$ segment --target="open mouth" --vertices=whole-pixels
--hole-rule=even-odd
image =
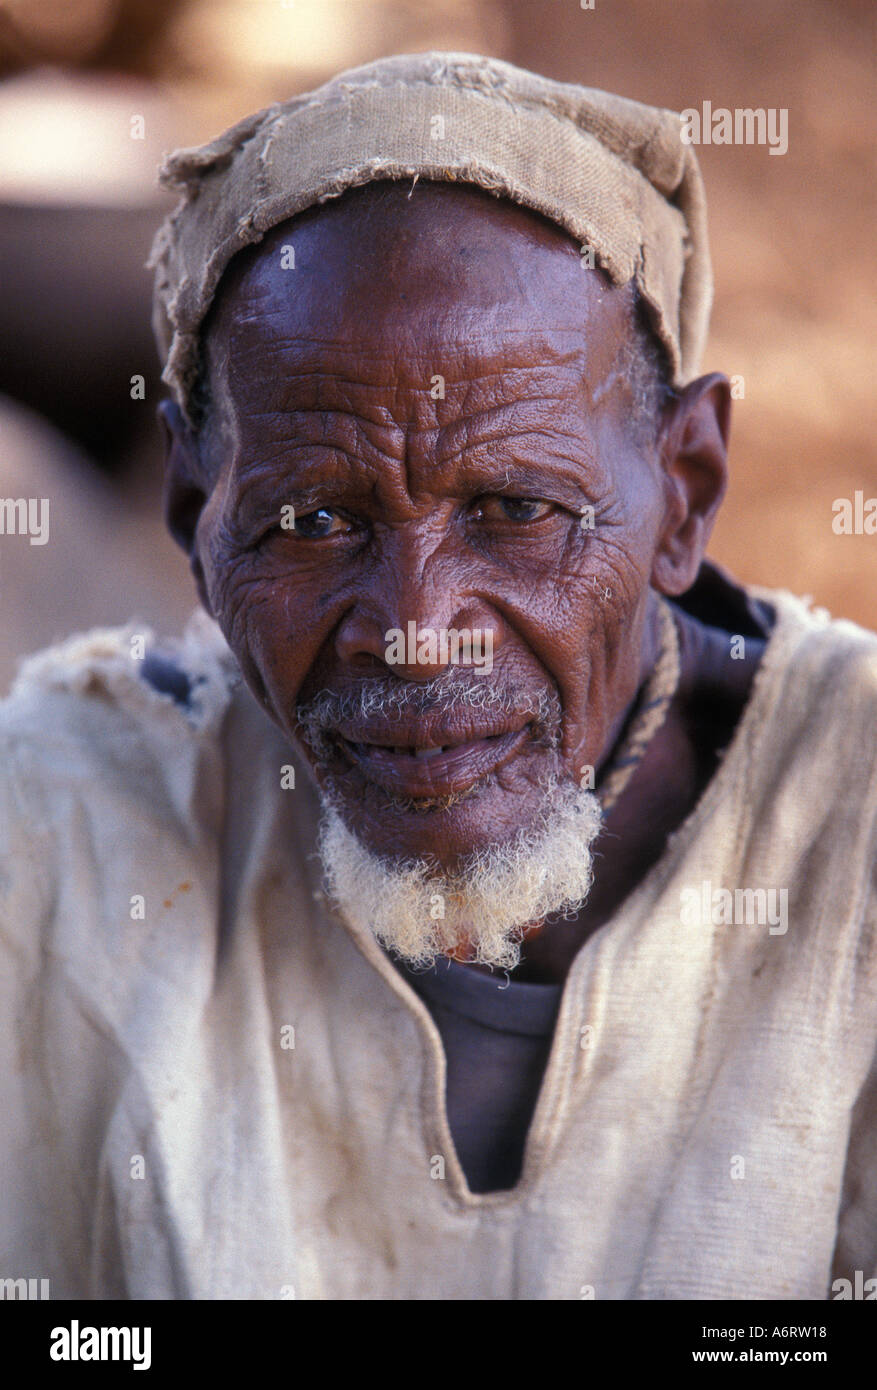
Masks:
[[[350,740],[335,732],[335,743],[345,758],[369,780],[394,795],[415,798],[444,797],[465,791],[509,761],[529,739],[532,727],[528,724],[521,729],[509,732],[485,735],[453,744],[411,745],[393,745]]]

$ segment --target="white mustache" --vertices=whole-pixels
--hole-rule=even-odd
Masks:
[[[488,683],[483,677],[466,679],[455,676],[452,681],[440,675],[422,683],[401,681],[390,677],[376,677],[362,682],[355,688],[341,693],[325,690],[296,707],[296,715],[308,742],[317,748],[322,744],[325,733],[343,722],[408,715],[416,719],[427,714],[449,715],[460,709],[522,717],[533,724],[534,737],[554,747],[559,742],[562,714],[559,697],[553,688],[545,687],[534,693]]]

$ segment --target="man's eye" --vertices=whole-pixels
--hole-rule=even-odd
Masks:
[[[308,513],[298,514],[291,518],[286,518],[279,524],[267,531],[262,538],[263,543],[276,537],[293,535],[307,539],[317,539],[344,532],[352,529],[349,521],[338,513],[328,508],[318,508]]]
[[[508,520],[516,522],[524,522],[540,520],[551,514],[555,509],[555,504],[537,499],[519,498],[498,495],[482,498],[478,505],[478,514],[486,520]]]
[[[349,522],[337,513],[327,508],[320,508],[314,511],[300,516],[296,516],[294,526],[295,533],[306,538],[318,538],[349,529]]]

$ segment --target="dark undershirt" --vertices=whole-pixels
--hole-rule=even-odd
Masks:
[[[501,1191],[514,1187],[520,1175],[527,1135],[547,1063],[562,992],[562,984],[508,982],[506,974],[489,974],[443,958],[427,971],[415,971],[390,956],[395,966],[425,1003],[440,1033],[447,1061],[446,1105],[448,1121],[458,1157],[471,1192]]]

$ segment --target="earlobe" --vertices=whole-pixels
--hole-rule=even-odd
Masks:
[[[730,384],[725,376],[715,373],[700,378],[682,390],[668,409],[662,433],[662,465],[666,486],[667,508],[664,529],[655,558],[651,583],[658,591],[671,596],[684,593],[694,582],[727,487],[728,477],[727,451],[730,423]]]

